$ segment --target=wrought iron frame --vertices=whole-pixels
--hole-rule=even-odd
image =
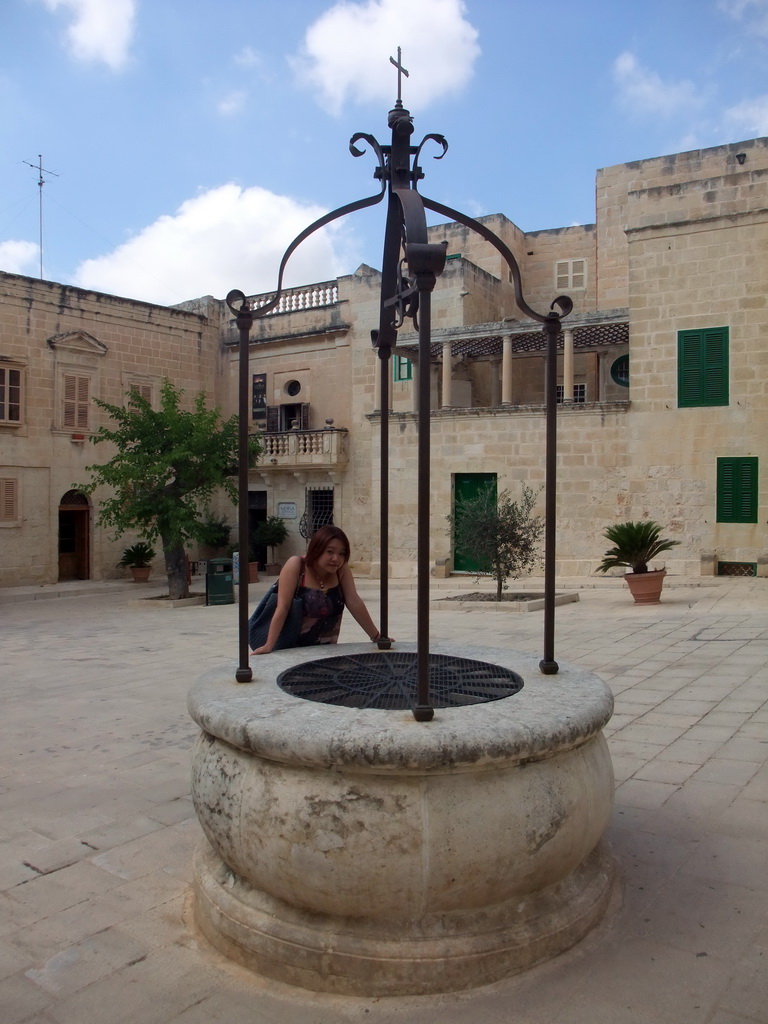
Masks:
[[[556,480],[557,349],[562,320],[574,307],[568,295],[556,296],[547,313],[536,312],[524,299],[519,265],[509,247],[486,225],[417,191],[424,174],[419,162],[425,143],[434,141],[443,150],[433,159],[442,159],[449,146],[443,135],[430,133],[412,147],[413,119],[401,100],[402,75],[408,75],[401,62],[400,47],[397,60],[389,58],[398,71],[398,98],[388,117],[392,143],[383,147],[370,133],[355,133],[348,144],[354,158],[367,152],[357,144],[365,141],[378,161],[372,176],[381,183],[378,193],[340,207],[314,221],[289,244],[280,263],[276,292],[270,301],[252,310],[243,291],[231,290],[225,299],[239,331],[239,548],[246,552],[248,541],[248,409],[249,335],[255,320],[267,314],[280,303],[285,267],[292,254],[312,233],[338,219],[388,199],[382,264],[379,327],[371,332],[372,343],[381,362],[380,395],[381,461],[380,555],[381,573],[379,648],[390,648],[388,588],[389,446],[389,363],[399,328],[410,318],[419,335],[418,395],[417,576],[417,702],[412,712],[418,721],[430,721],[434,716],[429,687],[429,564],[430,390],[431,294],[446,262],[446,243],[429,243],[426,209],[458,222],[476,232],[498,251],[509,267],[517,307],[529,318],[542,324],[546,339],[545,538],[545,583],[543,657],[538,666],[545,675],[559,671],[554,655]],[[239,587],[239,663],[235,679],[244,683],[254,678],[248,660],[247,622],[248,617],[247,559],[241,559]]]

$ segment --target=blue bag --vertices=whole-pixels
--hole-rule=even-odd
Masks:
[[[264,645],[267,639],[270,625],[277,605],[278,581],[275,581],[263,597],[249,619],[248,626],[248,633],[250,648],[254,650]],[[298,588],[294,596],[284,624],[273,650],[279,650],[298,646],[303,616],[303,601],[297,596]]]

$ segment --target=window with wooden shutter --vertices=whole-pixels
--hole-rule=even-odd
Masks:
[[[393,382],[403,382],[412,380],[413,373],[412,372],[413,368],[411,360],[406,357],[394,354],[392,358],[393,378]]]
[[[87,430],[89,426],[89,403],[90,377],[71,374],[64,374],[63,427],[78,430]]]
[[[729,404],[729,328],[723,327],[678,332],[678,407],[723,406]]]
[[[0,478],[0,523],[7,524],[17,523],[19,519],[18,480],[15,478]]]
[[[152,406],[154,397],[154,386],[150,381],[142,380],[128,380],[128,392],[137,394]]]
[[[758,457],[723,457],[717,459],[717,521],[723,523],[756,523],[758,503]]]
[[[0,423],[11,424],[17,424],[21,422],[23,374],[22,368],[0,367]]]
[[[571,290],[583,290],[586,286],[586,260],[582,259],[558,260],[555,265],[555,286],[558,291]]]
[[[266,433],[276,433],[280,431],[280,406],[268,406],[266,409]]]

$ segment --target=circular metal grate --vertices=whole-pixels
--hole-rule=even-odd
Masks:
[[[327,658],[288,668],[278,676],[277,683],[285,691],[302,699],[348,707],[406,711],[417,704],[417,657],[416,653],[391,651]],[[497,700],[516,694],[524,685],[523,679],[512,670],[479,661],[436,654],[429,654],[430,703],[436,708],[458,707]]]

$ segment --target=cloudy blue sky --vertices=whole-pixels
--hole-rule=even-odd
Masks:
[[[415,118],[417,140],[429,131],[445,134],[451,147],[443,161],[423,160],[427,176],[421,191],[473,215],[503,212],[526,231],[594,221],[594,174],[597,167],[768,135],[768,0],[505,0],[70,0],[3,0],[0,13],[0,270],[38,277],[40,268],[38,155],[43,161],[43,276],[47,279],[163,304],[239,288],[249,294],[272,289],[281,253],[292,237],[323,212],[375,191],[372,157],[351,158],[347,140],[361,130],[387,143],[386,113],[396,97],[396,75],[388,60],[400,44],[409,74],[402,97]],[[355,269],[362,261],[379,267],[384,206],[353,217],[302,247],[290,263],[288,284],[323,280]]]

